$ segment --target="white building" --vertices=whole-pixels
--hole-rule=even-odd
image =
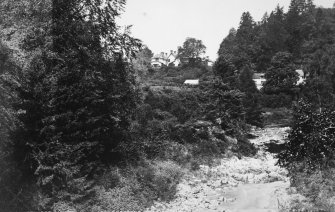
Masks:
[[[298,72],[299,78],[299,79],[296,84],[299,85],[303,83],[304,83],[305,79],[305,75],[303,71],[304,70],[296,70],[297,74]]]
[[[185,80],[184,84],[187,85],[199,85],[199,79],[196,79],[192,80]]]
[[[263,87],[263,83],[264,84],[266,80],[265,77],[265,73],[254,73],[253,76],[253,80],[255,83],[258,90],[259,90]]]
[[[162,52],[153,56],[151,62],[152,67],[157,68],[159,68],[163,66],[177,66],[180,64],[180,60],[178,58],[177,60],[177,55],[176,51],[170,51],[169,55],[168,53],[166,53]]]

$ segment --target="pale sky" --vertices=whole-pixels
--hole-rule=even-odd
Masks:
[[[119,25],[133,25],[132,30],[132,35],[137,38],[141,39],[154,53],[167,52],[171,50],[177,50],[177,47],[182,45],[187,37],[192,37],[202,40],[207,49],[206,54],[212,60],[216,59],[219,46],[222,41],[232,27],[237,28],[239,24],[240,18],[243,12],[248,11],[250,12],[255,21],[260,21],[265,12],[270,13],[278,4],[283,7],[286,12],[291,0],[127,0],[125,11],[121,16],[121,20],[118,21]],[[335,0],[314,0],[315,5],[327,8],[332,7]]]

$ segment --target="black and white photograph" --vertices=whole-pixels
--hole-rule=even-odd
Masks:
[[[335,212],[335,0],[0,0],[0,212]]]

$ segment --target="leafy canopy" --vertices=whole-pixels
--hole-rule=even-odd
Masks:
[[[184,40],[183,46],[178,48],[178,57],[181,58],[202,58],[206,51],[206,47],[202,42],[201,40],[198,40],[194,38],[186,38],[185,42]]]

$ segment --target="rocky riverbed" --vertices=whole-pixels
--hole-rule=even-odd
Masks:
[[[258,136],[250,141],[259,148],[258,154],[253,157],[244,157],[240,159],[236,157],[221,159],[217,161],[217,165],[210,167],[205,165],[201,165],[199,170],[186,176],[178,186],[178,190],[176,199],[168,203],[157,202],[150,208],[146,211],[169,211],[173,212],[180,211],[199,211],[252,212],[266,212],[285,211],[288,206],[291,195],[289,180],[287,176],[287,171],[275,165],[277,160],[274,157],[274,153],[267,152],[268,144],[277,145],[283,143],[287,135],[288,128],[284,128],[274,127],[275,128],[256,129],[251,133]]]

